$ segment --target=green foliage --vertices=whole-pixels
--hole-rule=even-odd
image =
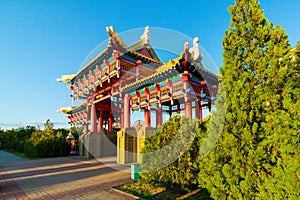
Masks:
[[[45,130],[50,130],[54,128],[54,124],[49,120],[51,119],[47,119],[44,125]]]
[[[26,126],[28,127],[15,129],[7,130],[0,130],[0,142],[1,148],[10,151],[17,151],[23,153],[24,151],[24,144],[26,140],[30,138],[31,134],[36,130],[35,127],[31,126]]]
[[[155,135],[146,139],[143,151],[142,166],[143,170],[150,171],[146,173],[142,173],[142,181],[149,184],[170,188],[185,190],[190,190],[197,187],[197,174],[199,173],[199,169],[195,163],[198,156],[199,147],[198,143],[205,137],[206,125],[199,126],[200,123],[198,119],[191,120],[187,118],[179,116],[175,116],[170,119],[162,126],[156,130]],[[152,152],[157,152],[159,153],[147,154]],[[171,160],[173,156],[175,160]],[[171,164],[168,162],[172,161]]]
[[[76,141],[77,139],[78,141],[79,136],[83,133],[83,126],[72,126],[70,129],[70,131],[74,137]]]
[[[44,131],[40,130],[36,130],[26,142],[25,145],[25,154],[31,157],[37,157],[42,158],[47,157],[51,157],[64,156],[69,154],[70,148],[68,144],[66,138],[67,132],[65,129],[64,134],[60,131],[53,129],[53,125],[50,121],[49,119],[45,124],[45,129]]]
[[[194,200],[204,199],[209,200],[209,195],[208,191],[204,189],[198,190],[198,189],[191,192],[182,191],[170,188],[159,187],[155,187],[151,185],[143,183],[144,182],[137,181],[114,187],[115,188],[122,191],[139,197],[146,200],[173,200],[177,199]]]
[[[45,124],[45,129],[43,130],[37,129],[32,126],[28,126],[24,128],[13,129],[9,130],[0,130],[0,144],[2,149],[9,151],[14,152],[24,153],[30,158],[45,157],[49,157],[64,156],[69,154],[70,148],[66,140],[69,130],[65,129],[53,129],[53,123],[48,119]]]
[[[272,90],[268,92],[275,98],[270,99],[270,103],[268,107],[268,112],[266,115],[266,122],[262,124],[265,131],[264,139],[258,147],[258,150],[267,152],[262,160],[263,167],[267,173],[265,180],[261,186],[259,197],[262,198],[268,194],[272,193],[272,197],[278,199],[299,198],[300,194],[300,161],[300,139],[299,137],[300,131],[300,64],[299,60],[300,48],[299,43],[293,52],[292,50],[285,58],[280,61],[282,66],[277,73],[273,75],[273,80],[277,82],[277,84],[272,86]]]
[[[199,184],[208,189],[214,199],[295,199],[299,198],[299,154],[299,109],[299,84],[299,60],[291,61],[291,51],[286,33],[278,26],[274,27],[265,17],[259,3],[255,0],[236,0],[236,5],[230,7],[231,18],[230,27],[226,32],[223,42],[224,52],[223,51],[224,63],[221,72],[226,94],[226,119],[220,139],[211,153],[198,164],[203,173],[199,173]]]

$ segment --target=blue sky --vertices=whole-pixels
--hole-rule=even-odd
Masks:
[[[190,1],[119,1],[89,1],[79,0],[73,1],[63,0],[59,1],[25,0],[0,0],[0,87],[1,91],[0,116],[0,127],[5,128],[18,127],[26,125],[35,125],[40,124],[49,119],[55,123],[55,127],[65,126],[67,121],[63,114],[57,113],[56,110],[62,106],[67,106],[71,104],[70,92],[66,89],[66,85],[55,81],[61,74],[77,73],[84,59],[92,49],[108,37],[104,27],[113,25],[116,31],[120,32],[145,26],[166,28],[178,31],[191,37],[198,36],[201,44],[212,58],[218,67],[222,65],[222,40],[225,31],[229,25],[230,16],[227,10],[228,5],[233,4],[233,0],[204,1],[200,0]],[[300,19],[300,5],[299,0],[261,0],[261,6],[265,12],[265,16],[275,24],[281,25],[288,33],[291,45],[295,46],[300,37],[300,29],[298,19]]]

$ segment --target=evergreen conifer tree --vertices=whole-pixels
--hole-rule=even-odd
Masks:
[[[297,74],[297,64],[290,62],[290,48],[286,34],[279,26],[275,27],[266,18],[257,0],[235,0],[236,5],[229,7],[231,18],[230,26],[223,40],[224,53],[223,51],[224,64],[220,71],[226,94],[226,118],[223,131],[220,138],[213,151],[205,158],[208,162],[199,162],[199,167],[203,169],[199,177],[199,186],[206,187],[214,198],[219,199],[284,199],[299,195],[294,188],[299,188],[299,172],[294,171],[299,164],[291,164],[299,159],[299,115],[299,89],[297,94],[295,88],[297,83],[295,79],[300,78]],[[283,177],[285,173],[293,177],[291,181]],[[293,69],[289,72],[291,64]]]
[[[268,93],[268,99],[266,109],[268,111],[266,115],[266,122],[261,125],[265,129],[263,141],[258,146],[257,151],[267,152],[262,159],[263,163],[262,166],[266,173],[265,180],[260,183],[260,192],[259,197],[264,198],[266,196],[273,199],[299,199],[300,195],[300,140],[299,136],[300,132],[300,61],[299,57],[300,51],[299,42],[297,47],[284,56],[277,60],[277,63],[274,62],[273,67],[270,71],[271,76],[269,77],[270,81]],[[275,38],[272,40],[276,41],[274,51],[278,53],[276,46],[280,47],[283,44],[278,40],[282,32],[277,26]],[[277,70],[274,68],[278,66]]]

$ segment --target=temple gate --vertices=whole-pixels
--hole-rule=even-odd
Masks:
[[[70,84],[68,88],[72,91],[72,100],[83,100],[81,105],[62,108],[58,111],[67,114],[71,125],[81,125],[85,128],[80,138],[80,155],[89,157],[117,156],[117,162],[121,164],[141,162],[141,157],[140,153],[144,143],[145,138],[151,135],[156,127],[163,124],[163,112],[169,115],[182,114],[191,118],[195,117],[203,120],[203,109],[211,109],[217,93],[218,76],[204,68],[201,62],[201,56],[197,38],[194,39],[194,45],[191,49],[185,42],[182,54],[178,57],[165,63],[162,63],[149,43],[150,38],[150,28],[146,26],[144,34],[138,42],[130,46],[126,45],[112,27],[108,27],[109,41],[107,47],[76,74],[64,75],[58,80]],[[140,123],[133,125],[132,112],[140,112],[144,114],[143,119],[138,119]]]

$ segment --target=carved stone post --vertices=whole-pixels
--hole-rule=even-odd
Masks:
[[[192,109],[191,100],[189,97],[185,103],[185,116],[191,118],[192,118]]]

